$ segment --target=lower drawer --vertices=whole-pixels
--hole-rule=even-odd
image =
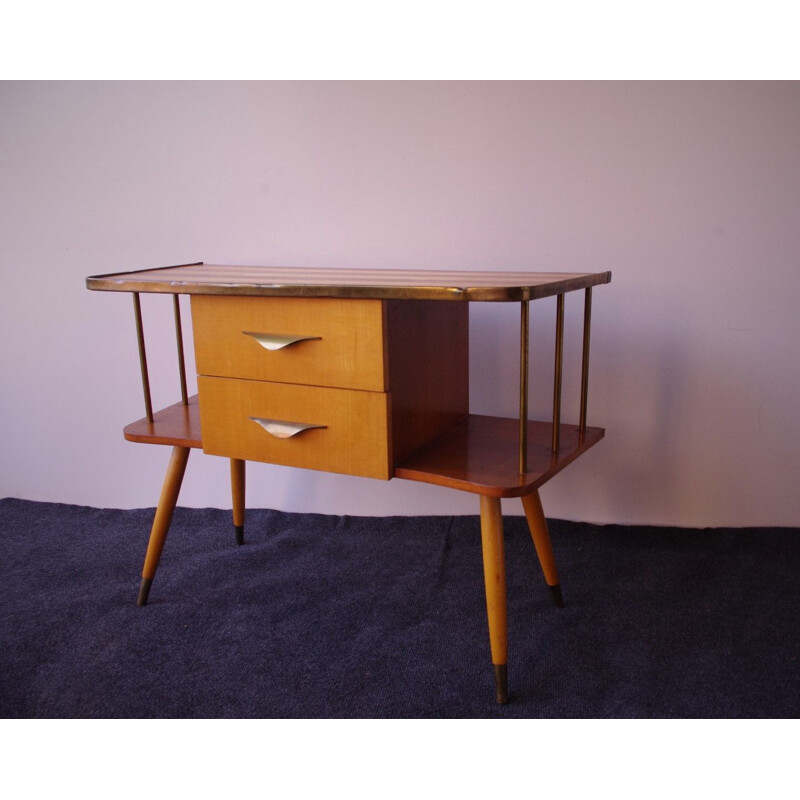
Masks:
[[[385,479],[391,478],[389,416],[389,397],[387,393],[214,377],[198,376],[198,389],[204,452],[225,457]]]

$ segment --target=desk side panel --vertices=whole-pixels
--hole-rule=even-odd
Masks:
[[[395,464],[463,419],[469,409],[469,339],[468,326],[469,304],[443,301],[386,300],[387,350],[391,404],[393,457]]]

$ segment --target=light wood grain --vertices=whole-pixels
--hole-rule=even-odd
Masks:
[[[201,376],[198,380],[204,448],[205,453],[250,461],[257,461],[369,477],[388,479],[390,474],[388,394],[383,393]],[[256,417],[327,426],[322,429],[312,429],[287,439],[277,439],[250,418]]]
[[[167,536],[181,486],[191,448],[175,446],[172,451],[151,530],[142,573],[142,577],[147,580],[152,580],[156,572]]]
[[[384,329],[383,304],[380,300],[357,300],[255,297],[226,297],[196,296],[191,300],[197,370],[198,374],[379,391],[385,391],[386,377],[383,338]],[[309,341],[301,341],[275,351],[266,350],[250,333],[320,337]]]
[[[239,527],[244,526],[245,522],[246,473],[246,461],[231,458],[230,463],[231,486],[232,496],[232,514],[234,526]]]
[[[552,587],[559,585],[559,577],[546,520],[538,491],[534,491],[521,497],[525,514],[538,558],[547,584]]]
[[[506,577],[502,517],[500,499],[481,495],[480,500],[481,532],[485,588],[492,662],[495,666],[507,664],[507,616]]]

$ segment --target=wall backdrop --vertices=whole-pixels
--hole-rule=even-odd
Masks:
[[[85,291],[86,275],[194,261],[356,268],[520,269],[613,272],[612,284],[594,290],[589,420],[606,428],[606,439],[542,490],[547,515],[576,520],[694,526],[800,525],[800,223],[800,83],[788,82],[7,82],[0,84],[0,453],[0,496],[108,507],[154,506],[169,451],[125,442],[120,429],[143,414],[130,296]],[[402,481],[381,482],[251,464],[248,475],[248,505],[341,514],[476,514],[475,496]],[[515,416],[518,401],[517,306],[472,307],[472,411]],[[155,405],[178,400],[169,298],[143,297]],[[554,300],[532,304],[532,410],[547,414],[550,405]],[[179,502],[192,506],[230,506],[227,461],[194,453]],[[579,378],[580,296],[567,296],[565,419],[578,413],[570,398]],[[504,501],[505,513],[522,513],[518,501]]]

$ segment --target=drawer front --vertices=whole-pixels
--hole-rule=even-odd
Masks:
[[[215,455],[369,477],[387,479],[391,476],[389,444],[389,396],[385,393],[202,376],[198,380],[201,425],[204,452]]]
[[[379,300],[359,300],[322,298],[234,297],[194,295],[191,299],[197,373],[204,375],[381,391],[386,391],[383,303]]]

